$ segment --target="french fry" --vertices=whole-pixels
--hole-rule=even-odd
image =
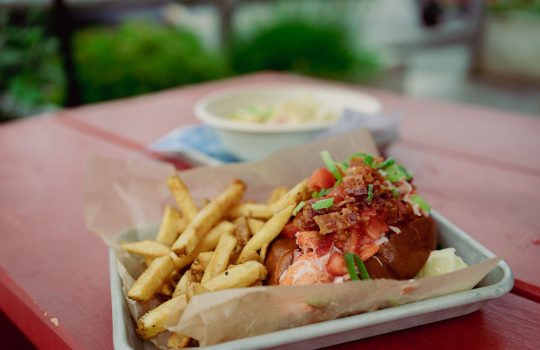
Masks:
[[[198,282],[191,283],[188,287],[186,294],[186,300],[189,302],[193,296],[205,293],[210,292],[210,290],[202,285],[202,284]]]
[[[188,255],[195,250],[197,245],[216,223],[219,222],[229,209],[238,203],[242,197],[245,189],[245,184],[239,181],[236,181],[228,187],[216,198],[206,206],[195,216],[186,229],[178,238],[173,245],[171,249],[180,257]]]
[[[193,262],[191,266],[191,271],[198,273],[203,273],[207,267],[214,253],[215,252],[201,252]]]
[[[222,221],[212,229],[210,231],[201,241],[197,246],[195,250],[190,254],[186,256],[179,258],[175,262],[176,268],[179,270],[192,263],[195,258],[197,257],[200,252],[210,251],[215,249],[218,243],[220,236],[226,232],[231,233],[235,230],[235,225],[228,221]]]
[[[264,261],[259,254],[255,251],[250,251],[250,252],[245,255],[244,255],[241,257],[237,258],[237,264],[240,264],[249,261],[255,261],[263,263]]]
[[[227,268],[231,254],[237,244],[237,240],[232,234],[226,233],[221,236],[217,246],[206,268],[203,276],[201,280],[201,284],[205,282],[216,276],[222,272]]]
[[[272,192],[267,201],[267,204],[270,205],[275,202],[287,193],[287,188],[283,186],[279,186],[281,187],[276,187]]]
[[[293,204],[295,207],[307,191],[307,180],[303,180],[295,186],[279,199],[270,205],[270,206],[275,213],[279,212],[284,208]]]
[[[183,183],[178,175],[169,176],[167,181],[169,188],[173,195],[177,203],[183,214],[187,219],[188,221],[192,221],[197,214],[198,210],[195,204],[184,183]]]
[[[252,235],[250,230],[248,224],[246,217],[242,216],[241,216],[234,221],[235,227],[235,236],[237,240],[238,244],[242,246],[245,245]]]
[[[268,243],[264,245],[263,246],[260,250],[260,257],[263,263],[265,260],[269,245],[269,243]]]
[[[154,259],[150,265],[139,277],[128,292],[128,297],[131,299],[142,302],[150,300],[161,287],[171,274],[175,267],[173,260],[168,254]]]
[[[185,217],[181,217],[177,222],[177,229],[178,235],[176,235],[175,239],[168,245],[172,245],[177,238],[179,234],[180,234],[186,229],[189,224],[189,222],[187,218]]]
[[[243,261],[253,252],[255,252],[262,248],[265,244],[269,244],[281,231],[291,216],[294,209],[295,205],[290,205],[283,209],[270,219],[247,243],[244,247],[237,261],[239,262]]]
[[[167,347],[171,349],[180,349],[188,347],[190,343],[191,339],[189,336],[182,335],[178,333],[172,333],[169,338],[167,342]]]
[[[252,235],[253,235],[259,231],[264,225],[265,222],[260,220],[249,218],[247,219],[248,225],[248,226]]]
[[[191,270],[187,270],[182,276],[179,280],[174,291],[173,296],[174,297],[176,297],[183,294],[186,294],[188,287],[193,281],[192,273]]]
[[[234,265],[224,272],[202,284],[202,286],[211,291],[223,290],[224,289],[248,287],[258,280],[262,280],[266,277],[267,271],[264,265],[255,261],[248,261],[239,265]]]
[[[248,203],[244,203],[238,205],[231,209],[229,216],[234,219],[242,216],[266,220],[273,216],[274,212],[270,206],[263,204]]]
[[[155,240],[168,246],[172,245],[177,238],[180,232],[178,225],[179,221],[181,221],[182,217],[179,211],[175,208],[171,206],[167,205],[162,219],[160,228]]]
[[[149,339],[166,330],[166,327],[172,326],[177,323],[181,316],[183,311],[187,305],[186,295],[180,295],[182,296],[175,297],[165,302],[144,314],[139,320],[137,324],[137,333],[144,339]]]
[[[159,291],[159,294],[167,296],[172,296],[173,294],[173,288],[170,283],[164,283]]]
[[[152,262],[155,258],[147,257],[145,256],[144,258],[144,262],[147,267],[149,267],[150,266]]]
[[[170,252],[170,247],[162,243],[150,240],[144,240],[140,241],[127,243],[122,244],[122,248],[128,252],[146,257],[154,258],[166,255]]]

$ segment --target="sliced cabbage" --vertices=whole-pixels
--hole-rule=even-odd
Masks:
[[[453,247],[440,250],[435,250],[431,252],[426,263],[416,276],[416,278],[421,278],[435,276],[444,274],[459,270],[467,267],[468,265],[464,262],[462,258],[456,255],[456,251]]]

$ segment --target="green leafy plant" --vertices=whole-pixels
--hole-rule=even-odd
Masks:
[[[233,39],[230,54],[231,64],[234,70],[241,73],[267,69],[274,70],[298,72],[304,74],[344,80],[359,80],[377,71],[380,67],[379,58],[375,53],[353,44],[352,35],[358,31],[351,25],[352,20],[347,14],[347,8],[321,2],[305,2],[298,8],[278,8],[273,16],[246,33],[237,30]]]
[[[45,21],[41,13],[31,12],[23,19],[21,24],[16,25],[10,22],[8,12],[0,13],[0,120],[6,120],[34,114],[50,110],[55,108],[63,103],[65,79],[58,50],[58,43],[56,39],[46,35],[44,25]]]
[[[77,33],[74,42],[78,81],[81,85],[84,102],[93,102],[140,94],[176,86],[218,78],[227,75],[224,59],[206,50],[196,35],[186,29],[172,28],[146,22],[127,22],[116,28],[92,28]]]

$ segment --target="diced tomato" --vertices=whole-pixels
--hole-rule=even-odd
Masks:
[[[329,274],[335,277],[340,276],[342,276],[348,273],[347,267],[344,258],[342,254],[338,252],[333,252],[330,256],[330,257],[326,265],[326,269]]]
[[[369,221],[366,226],[366,232],[369,238],[370,238],[374,241],[378,240],[384,233],[388,231],[389,227],[388,226],[381,218],[377,216],[373,216]]]
[[[335,179],[332,173],[328,169],[323,167],[318,169],[312,174],[308,180],[307,184],[309,190],[314,191],[319,191],[324,188],[328,188],[332,187],[335,183]]]
[[[284,238],[294,239],[296,234],[299,230],[298,229],[293,221],[292,221],[287,224],[284,227],[281,233],[281,236],[286,237]]]

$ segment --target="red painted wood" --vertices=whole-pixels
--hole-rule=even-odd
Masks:
[[[503,349],[536,350],[540,341],[540,336],[538,332],[540,328],[540,304],[512,294],[508,294],[498,299],[489,302],[480,310],[472,314],[452,319],[413,328],[332,347],[334,349],[380,350],[397,349],[403,350],[434,349]]]
[[[512,288],[512,293],[536,302],[540,304],[540,287],[535,285],[530,284],[520,280],[515,280],[513,290]]]
[[[5,125],[0,128],[0,222],[2,242],[0,246],[0,265],[2,269],[2,309],[38,347],[49,349],[68,348],[108,349],[112,346],[111,312],[107,249],[100,239],[86,230],[83,221],[83,186],[86,157],[93,155],[104,155],[123,158],[140,157],[137,153],[71,130],[54,122],[49,118],[39,118]],[[58,318],[58,327],[51,324],[50,317]],[[60,341],[64,341],[67,345],[62,347]]]

